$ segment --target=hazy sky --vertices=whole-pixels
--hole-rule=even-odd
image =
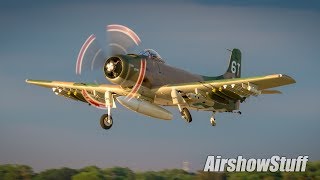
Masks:
[[[0,164],[9,163],[27,164],[39,170],[64,166],[78,168],[90,165],[97,165],[101,167],[126,166],[135,170],[157,170],[167,168],[182,168],[182,161],[188,161],[193,170],[203,168],[207,155],[221,155],[229,159],[239,155],[251,158],[263,158],[275,155],[294,157],[301,155],[309,155],[312,160],[320,160],[320,150],[319,132],[320,123],[319,114],[320,90],[319,79],[320,6],[317,0],[304,5],[302,1],[266,1],[241,3],[237,1],[193,1],[181,2],[162,1],[157,2],[141,1],[136,2],[100,1],[38,1],[0,1],[0,8],[0,142]],[[225,71],[229,54],[226,48],[238,48],[243,51],[242,72],[243,77],[276,73],[282,73],[290,75],[296,79],[297,84],[279,88],[285,94],[253,97],[241,106],[242,115],[230,114],[217,114],[217,127],[211,127],[209,121],[210,113],[191,111],[194,121],[189,125],[181,119],[177,109],[167,108],[175,114],[173,121],[163,121],[151,118],[129,111],[118,104],[118,108],[113,111],[114,124],[110,132],[100,128],[99,117],[106,112],[54,95],[51,90],[25,84],[25,78],[69,81],[80,81],[84,79],[75,75],[75,64],[79,49],[84,41],[90,34],[95,33],[101,42],[105,42],[105,25],[114,23],[122,24],[132,28],[140,37],[142,41],[141,49],[152,48],[158,51],[168,64],[204,75],[220,75]]]

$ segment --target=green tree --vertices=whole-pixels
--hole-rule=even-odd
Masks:
[[[136,179],[139,180],[165,180],[165,178],[161,176],[158,172],[148,171],[146,172],[144,172],[136,173]]]
[[[139,172],[135,173],[128,168],[116,167],[102,170],[95,166],[88,166],[78,170],[71,169],[69,168],[53,169],[46,170],[37,174],[34,173],[31,167],[24,165],[0,165],[0,180],[16,180],[14,179],[29,180],[31,179],[36,180],[57,180],[55,179],[64,180],[70,180],[68,179],[78,180],[93,179],[91,180],[114,179],[124,179],[153,180],[162,180],[167,179],[171,180],[190,179],[216,179],[220,180],[229,179],[244,179],[242,180],[251,179],[277,180],[280,179],[320,179],[320,160],[315,162],[309,162],[305,172],[249,172],[223,172],[219,173],[215,172],[207,172],[199,171],[196,173],[191,173],[178,169],[171,169],[154,172],[155,171]]]
[[[213,179],[218,180],[223,180],[227,179],[226,175],[225,173],[211,172],[198,171],[197,176],[196,174],[196,179],[201,180],[209,180]]]
[[[33,177],[34,173],[31,167],[24,165],[1,165],[0,168],[0,179],[7,180],[18,179],[29,180]]]
[[[64,167],[63,168],[57,169],[50,169],[42,172],[35,176],[37,177],[33,178],[36,180],[55,180],[59,179],[60,180],[69,180],[73,177],[72,176],[78,173],[78,171],[76,170]]]
[[[186,180],[190,179],[194,179],[195,175],[191,173],[189,173],[183,170],[179,169],[166,169],[168,170],[159,171],[159,174],[166,179],[175,180],[186,179]]]
[[[101,169],[96,166],[88,166],[86,167],[85,167],[81,169],[80,169],[79,173],[73,176],[72,179],[75,180],[84,180],[88,179],[97,180],[105,179],[104,175]]]
[[[136,173],[136,179],[143,180],[150,180],[148,179],[155,180],[162,180],[166,179],[173,180],[184,180],[193,179],[196,177],[194,173],[189,173],[183,170],[177,169],[169,169],[165,170],[157,172],[151,171]]]
[[[92,172],[82,172],[77,174],[73,176],[72,175],[72,180],[104,180],[105,178],[101,173],[94,171],[90,171]]]
[[[122,179],[126,179],[131,180],[135,179],[135,175],[133,171],[128,168],[116,167],[112,167],[114,168],[109,168],[104,170],[105,177],[119,180]]]
[[[97,172],[102,173],[102,171],[99,167],[95,166],[87,166],[85,167],[81,169],[80,168],[80,172],[93,172],[93,171]]]

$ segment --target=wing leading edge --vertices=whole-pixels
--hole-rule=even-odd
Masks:
[[[54,81],[40,80],[30,80],[26,80],[27,83],[47,88],[51,88],[56,95],[59,95],[74,100],[81,101],[87,103],[88,103],[93,106],[100,109],[106,109],[105,99],[104,95],[107,91],[111,93],[111,94],[115,94],[119,96],[126,96],[129,92],[126,91],[118,85],[98,84],[83,83],[71,82]],[[114,103],[111,104],[115,105]]]
[[[116,94],[124,96],[125,94],[126,96],[128,92],[127,92],[122,88],[118,85],[101,84],[85,83],[69,82],[57,81],[37,80],[31,80],[27,79],[26,81],[27,83],[43,87],[50,88],[63,88],[72,89],[83,90],[96,91],[101,93],[105,93],[105,91],[109,91]]]

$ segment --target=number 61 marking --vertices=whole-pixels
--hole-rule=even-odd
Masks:
[[[231,72],[237,75],[238,76],[240,72],[240,65],[242,64],[235,62],[237,61],[232,61],[231,66]]]

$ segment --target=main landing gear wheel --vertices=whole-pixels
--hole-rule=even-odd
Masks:
[[[100,124],[103,129],[109,129],[111,128],[113,124],[113,120],[111,114],[110,116],[107,114],[103,114],[100,119]]]
[[[183,108],[181,112],[181,115],[183,119],[186,119],[184,120],[188,123],[192,122],[192,117],[188,109],[187,108]]]

